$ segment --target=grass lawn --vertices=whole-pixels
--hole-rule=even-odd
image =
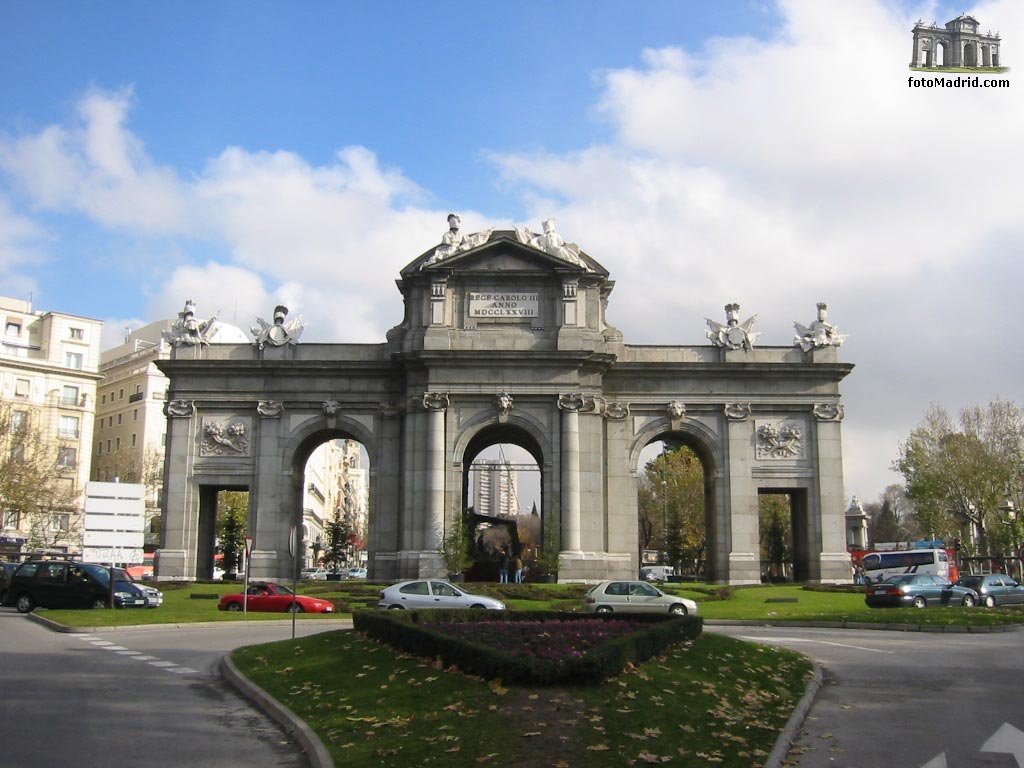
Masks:
[[[82,610],[52,609],[39,613],[48,619],[71,626],[82,627],[105,627],[147,624],[171,624],[205,622],[257,621],[289,619],[291,614],[283,613],[231,612],[217,610],[220,595],[244,592],[244,582],[180,583],[151,583],[164,593],[164,602],[160,607],[153,609]],[[301,613],[296,615],[298,620],[305,621],[336,618],[338,614],[311,614]],[[299,594],[311,594],[299,584]],[[212,597],[193,598],[193,595],[216,595]],[[373,593],[375,603],[377,593],[376,589]]]
[[[659,585],[666,591],[696,600],[700,605],[701,615],[708,619],[789,620],[949,626],[988,626],[1024,624],[1024,605],[998,608],[871,609],[864,605],[864,593],[806,589],[797,585],[730,587],[687,583]],[[280,620],[288,614],[222,612],[217,610],[217,599],[195,599],[193,594],[220,595],[242,591],[242,583],[212,582],[208,583],[167,583],[157,585],[164,591],[164,604],[159,608],[106,611],[92,610],[51,610],[44,612],[48,618],[68,625],[86,627],[199,622],[206,621]],[[513,610],[579,610],[583,596],[589,587],[581,584],[509,584],[475,583],[466,585],[467,590],[500,598]],[[337,609],[335,614],[298,614],[299,620],[312,621],[349,615],[352,610],[375,608],[382,585],[360,581],[300,582],[298,593],[334,601]]]
[[[403,654],[351,632],[329,632],[311,637],[243,648],[232,655],[241,670],[315,729],[338,765],[393,767],[490,765],[511,768],[539,766],[596,768],[671,761],[672,766],[748,766],[762,763],[805,688],[811,666],[805,658],[787,651],[706,634],[599,686],[534,688],[506,687],[439,668],[431,661]]]

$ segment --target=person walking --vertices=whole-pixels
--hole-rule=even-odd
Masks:
[[[510,562],[509,556],[507,548],[503,546],[501,550],[501,553],[499,561],[499,583],[508,583],[509,568]]]
[[[521,584],[523,577],[523,562],[520,556],[518,555],[512,560],[512,567],[514,574],[514,583]]]

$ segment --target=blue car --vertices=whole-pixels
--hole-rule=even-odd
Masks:
[[[979,603],[980,597],[978,592],[970,588],[952,584],[945,579],[929,574],[898,574],[878,583],[867,585],[865,601],[869,607],[906,607],[925,608],[931,606],[956,606],[973,607]]]

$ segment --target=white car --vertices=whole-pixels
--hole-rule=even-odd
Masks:
[[[367,579],[367,569],[363,567],[353,567],[347,571],[347,575],[346,578],[351,579]]]
[[[645,581],[613,581],[601,581],[591,589],[584,598],[583,605],[584,611],[594,613],[666,613],[676,615],[696,615],[699,611],[697,603],[692,600],[665,593]]]
[[[300,575],[303,580],[326,580],[327,578],[328,572],[326,568],[319,567],[317,568],[313,568],[303,569]]]
[[[446,581],[437,579],[424,579],[412,581],[399,582],[381,591],[377,608],[390,609],[479,609],[502,610],[506,608],[504,603],[491,597],[471,594]]]

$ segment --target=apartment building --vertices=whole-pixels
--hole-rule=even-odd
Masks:
[[[92,446],[92,479],[97,481],[139,483],[146,487],[147,549],[158,544],[159,526],[155,519],[159,515],[162,496],[164,453],[166,438],[166,417],[163,410],[169,381],[157,367],[156,361],[170,356],[171,346],[162,338],[162,331],[171,325],[170,319],[154,322],[126,334],[123,344],[101,352],[99,368],[103,378],[97,389],[96,424]]]
[[[54,311],[34,311],[32,302],[8,297],[0,297],[0,316],[4,320],[0,341],[0,399],[9,410],[14,432],[26,426],[39,432],[44,452],[53,459],[53,480],[70,501],[60,509],[43,509],[28,513],[3,507],[0,532],[0,557],[10,557],[41,549],[72,553],[81,550],[81,522],[85,483],[89,480],[97,388],[101,375],[99,370],[102,321]],[[17,436],[10,433],[3,436],[7,443],[2,448],[9,459],[19,451]]]

